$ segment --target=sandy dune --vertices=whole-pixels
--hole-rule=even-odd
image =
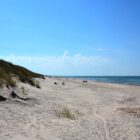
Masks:
[[[82,81],[73,79],[50,78],[46,78],[46,80],[38,79],[42,89],[38,89],[27,84],[19,83],[18,88],[14,90],[22,97],[27,97],[31,99],[25,101],[18,99],[11,99],[9,95],[7,95],[7,89],[1,90],[1,94],[10,98],[5,101],[0,103],[0,140],[140,140],[140,87],[134,86],[129,86],[114,84],[108,84],[102,83],[90,82],[83,84]],[[61,85],[64,80],[65,85]],[[55,86],[54,82],[59,83]]]

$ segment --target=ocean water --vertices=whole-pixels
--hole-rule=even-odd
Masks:
[[[67,78],[75,78],[85,80],[91,80],[99,82],[111,83],[124,84],[129,85],[133,85],[140,86],[140,76],[64,76]]]

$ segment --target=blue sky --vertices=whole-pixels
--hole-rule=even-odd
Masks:
[[[5,59],[14,63],[22,65],[34,71],[46,74],[57,75],[140,75],[140,4],[140,0],[67,0],[5,0],[0,2],[0,58]]]

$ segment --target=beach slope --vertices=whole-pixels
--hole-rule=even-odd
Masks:
[[[24,97],[20,99],[18,98],[13,99],[9,98],[5,101],[0,101],[0,139],[3,140],[139,140],[140,138],[140,87],[136,86],[131,86],[115,84],[98,83],[96,82],[88,81],[88,83],[83,83],[81,80],[60,78],[47,77],[44,79],[36,79],[40,84],[41,89],[32,86],[28,84],[19,82],[17,87],[13,90],[21,97]],[[6,88],[2,90],[6,92]],[[25,98],[29,100],[21,100]]]

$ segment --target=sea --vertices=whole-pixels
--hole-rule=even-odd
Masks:
[[[122,84],[129,85],[133,85],[140,86],[140,76],[64,76],[62,77],[69,78],[74,78],[84,80],[90,80],[99,82],[110,83]]]

